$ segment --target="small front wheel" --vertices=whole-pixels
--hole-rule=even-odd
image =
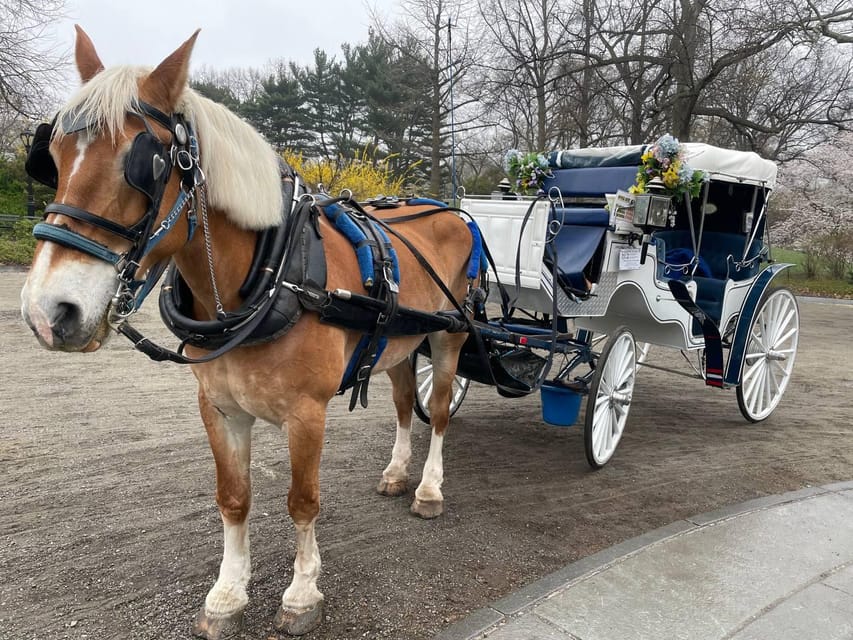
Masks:
[[[584,434],[585,451],[588,462],[595,469],[601,468],[611,459],[622,436],[630,407],[637,370],[637,346],[631,333],[626,327],[619,327],[610,336],[600,356],[590,385],[585,417]]]
[[[428,406],[433,389],[433,366],[430,358],[415,352],[411,358],[412,366],[416,379],[416,388],[414,410],[417,416],[426,424],[430,424],[430,416]],[[453,379],[449,416],[453,416],[461,405],[470,384],[470,379],[457,375]]]
[[[795,297],[788,289],[778,288],[766,294],[754,317],[745,349],[745,353],[740,383],[736,388],[738,405],[743,416],[749,421],[755,423],[766,419],[776,408],[788,384],[793,368],[798,344],[799,322],[798,306]]]

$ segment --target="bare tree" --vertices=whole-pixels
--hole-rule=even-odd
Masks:
[[[551,118],[557,104],[557,95],[554,91],[555,74],[559,68],[558,51],[565,45],[560,39],[568,14],[562,3],[557,0],[538,0],[527,2],[518,2],[511,0],[479,0],[478,5],[484,31],[491,36],[489,58],[484,62],[492,71],[490,84],[492,97],[491,106],[496,112],[498,126],[506,129],[510,134],[513,146],[520,146],[532,149],[544,149],[554,140],[556,128]]]
[[[52,86],[61,83],[66,56],[65,52],[58,54],[48,35],[50,25],[59,17],[64,3],[60,0],[0,0],[0,90],[0,107],[28,118],[43,115],[53,104],[45,104],[44,96]]]
[[[374,25],[377,33],[389,44],[395,47],[401,55],[408,57],[422,71],[416,75],[424,79],[423,100],[427,103],[430,123],[430,133],[426,151],[429,156],[429,191],[437,196],[442,194],[443,171],[448,154],[447,143],[450,135],[466,130],[473,123],[470,115],[460,121],[455,115],[472,112],[467,108],[478,101],[477,96],[461,90],[466,75],[470,70],[476,53],[469,31],[470,0],[402,0],[401,5],[405,15],[401,21],[389,28],[374,17]]]

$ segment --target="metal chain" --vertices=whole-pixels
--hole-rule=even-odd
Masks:
[[[212,244],[209,230],[207,204],[207,190],[206,183],[195,186],[198,193],[198,199],[201,206],[201,216],[203,233],[211,283],[213,292],[217,316],[221,318],[225,314],[216,280],[213,261]]]

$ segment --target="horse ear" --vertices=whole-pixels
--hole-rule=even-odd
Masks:
[[[76,35],[75,52],[75,60],[83,84],[87,82],[98,73],[105,68],[98,55],[90,38],[83,30],[80,26],[75,24]]]
[[[146,91],[150,93],[154,101],[169,110],[174,109],[180,97],[187,85],[189,73],[189,62],[191,53],[200,29],[197,29],[190,38],[158,65],[145,80],[144,85]]]

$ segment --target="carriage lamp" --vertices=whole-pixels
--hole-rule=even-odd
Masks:
[[[665,228],[668,222],[668,218],[672,205],[672,198],[665,194],[666,190],[662,180],[656,177],[649,181],[647,188],[648,192],[637,195],[635,201],[634,224],[643,227],[656,227]]]
[[[27,216],[31,218],[35,216],[35,202],[32,178],[27,173]],[[34,135],[33,131],[28,128],[20,133],[20,138],[24,147],[25,154],[28,155],[30,151]]]

